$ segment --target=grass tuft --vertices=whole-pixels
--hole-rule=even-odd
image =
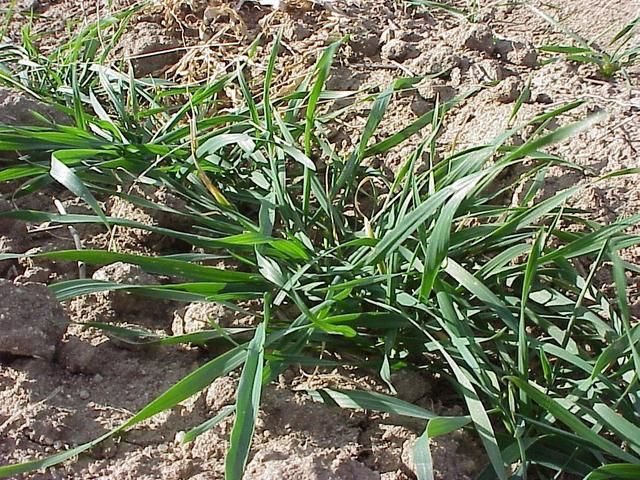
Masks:
[[[597,116],[570,124],[562,117],[583,103],[566,104],[502,133],[490,143],[452,152],[435,142],[446,123],[445,114],[476,91],[437,106],[404,129],[374,142],[393,96],[416,79],[399,79],[375,98],[359,142],[350,152],[335,151],[326,135],[342,112],[332,109],[332,100],[360,94],[329,91],[324,84],[339,43],[329,46],[297,91],[278,97],[269,89],[279,45],[277,37],[268,63],[266,86],[249,83],[250,67],[242,62],[221,78],[187,88],[164,81],[135,78],[104,62],[113,41],[100,45],[96,39],[119,35],[132,10],[94,25],[50,56],[7,44],[1,50],[2,81],[61,109],[74,124],[33,127],[0,126],[0,151],[22,153],[16,160],[3,160],[0,182],[16,182],[15,198],[60,184],[91,206],[93,214],[81,215],[22,210],[0,213],[4,217],[66,225],[90,223],[137,228],[174,238],[204,250],[206,255],[146,256],[96,250],[61,251],[33,254],[59,260],[99,265],[122,261],[138,265],[145,271],[181,279],[167,285],[125,285],[78,278],[50,286],[60,301],[95,292],[117,289],[170,300],[233,303],[257,301],[256,326],[213,330],[164,338],[141,329],[89,324],[137,343],[220,343],[228,348],[163,393],[123,424],[94,441],[40,460],[0,467],[0,478],[57,465],[198,393],[217,378],[242,368],[236,403],[186,434],[188,442],[232,413],[235,419],[226,466],[226,479],[240,479],[248,457],[262,388],[290,365],[358,366],[379,371],[388,392],[317,390],[306,392],[315,400],[344,408],[361,408],[423,419],[425,429],[415,446],[416,473],[421,480],[434,478],[429,439],[462,428],[475,432],[486,450],[486,466],[479,479],[584,477],[589,479],[636,478],[640,461],[638,426],[639,327],[631,323],[625,294],[627,265],[618,253],[640,239],[625,232],[639,217],[620,219],[605,226],[589,220],[584,213],[567,207],[571,197],[587,186],[578,185],[540,200],[538,194],[549,166],[571,162],[544,152],[546,148],[592,126]],[[456,417],[440,416],[396,398],[390,374],[406,367],[447,379],[468,413]],[[98,200],[113,195],[189,222],[190,230],[147,225],[105,214]],[[419,144],[392,180],[362,163],[366,157],[383,156],[410,139]],[[181,211],[118,190],[124,180],[167,189],[186,203]],[[371,216],[347,214],[357,206],[362,189],[373,178],[383,180]],[[613,262],[618,298],[608,299],[594,284],[594,272],[605,262]],[[245,273],[206,266],[202,260],[222,252],[243,264]],[[519,204],[504,204],[505,192],[525,186],[526,194]],[[532,125],[537,127],[521,146],[513,147],[507,140]],[[526,161],[528,167],[507,186],[500,184],[501,173],[516,170]],[[551,132],[543,128],[554,118],[566,125]],[[582,261],[595,265],[586,277],[578,266]],[[242,92],[231,104],[224,89]],[[1,254],[0,260],[25,255]],[[422,171],[416,163],[426,157]]]
[[[546,21],[557,30],[563,33],[573,41],[573,45],[561,44],[550,44],[539,47],[540,51],[559,55],[548,60],[554,61],[560,58],[580,63],[588,63],[596,65],[601,75],[605,77],[611,77],[618,72],[622,72],[630,82],[625,69],[636,63],[640,54],[640,45],[632,43],[637,33],[637,28],[640,23],[640,16],[633,19],[621,28],[612,38],[605,47],[598,46],[595,40],[589,41],[569,29],[546,12],[532,5],[527,5],[530,9]]]

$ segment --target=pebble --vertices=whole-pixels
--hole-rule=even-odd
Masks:
[[[180,431],[176,432],[174,440],[176,444],[181,444],[185,437],[186,433],[185,431]]]
[[[397,39],[393,39],[383,45],[381,49],[381,55],[383,59],[394,61],[402,62],[406,59],[410,52],[410,48],[408,43],[404,41]]]

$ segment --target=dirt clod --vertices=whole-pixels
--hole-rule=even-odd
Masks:
[[[18,222],[16,220],[9,218],[0,217],[0,235],[7,235],[11,232]],[[0,212],[7,212],[12,210],[11,204],[7,201],[0,198]]]
[[[224,328],[244,326],[252,323],[252,317],[249,315],[243,315],[219,304],[203,302],[194,302],[189,304],[185,307],[175,311],[171,328],[174,335],[180,335],[193,333],[213,328],[212,323]]]
[[[257,480],[286,479],[302,478],[310,480],[342,480],[346,479],[373,480],[380,479],[380,475],[353,459],[340,456],[336,457],[321,449],[305,447],[291,442],[282,442],[274,441],[266,444],[257,453],[247,467],[246,477]]]
[[[229,377],[222,377],[214,380],[211,385],[207,388],[205,398],[205,405],[213,411],[217,411],[224,406],[234,404],[238,382],[237,380]]]
[[[499,40],[496,44],[496,55],[510,63],[517,65],[525,66],[531,68],[535,67],[537,64],[538,57],[536,48],[532,43],[507,40]]]
[[[502,64],[494,60],[486,59],[473,64],[469,71],[469,75],[474,82],[479,84],[500,82],[510,74],[509,70],[505,68]]]
[[[350,39],[349,44],[355,53],[365,57],[372,58],[379,54],[380,52],[379,38],[374,34],[367,34],[357,35]]]
[[[143,271],[140,267],[120,262],[117,262],[98,269],[91,277],[95,280],[110,282],[114,282],[127,285],[155,285],[159,283],[157,279]],[[119,291],[110,291],[97,294],[98,298],[106,300],[110,303],[111,307],[115,312],[122,313],[135,313],[140,312],[149,308],[149,304],[153,302],[141,300],[141,297],[133,295],[127,292]]]
[[[446,101],[452,99],[458,91],[444,82],[440,79],[436,78],[434,79],[427,79],[420,84],[417,89],[420,96],[425,100],[434,100],[438,98],[442,101]]]
[[[69,123],[69,118],[61,112],[31,97],[25,93],[16,90],[0,87],[0,124],[5,124],[21,126],[42,125],[42,122],[32,114],[35,113],[43,116],[54,123],[60,123],[65,124]]]
[[[211,328],[211,322],[219,323],[222,327],[227,327],[225,319],[226,313],[224,307],[219,305],[210,303],[195,302],[190,304],[182,311],[175,311],[174,318],[172,325],[172,331],[174,335],[181,335],[188,334]]]
[[[68,324],[68,318],[60,304],[45,285],[33,284],[15,285],[8,280],[0,279],[0,297],[2,301],[0,305],[0,353],[18,356],[36,357],[51,360],[55,353],[57,344],[61,339]]]
[[[53,275],[50,269],[34,265],[26,268],[22,274],[18,276],[14,279],[14,283],[48,283],[52,279]]]
[[[445,40],[452,46],[459,49],[466,49],[483,52],[492,55],[495,49],[495,45],[493,32],[485,24],[477,24],[470,27],[467,25],[462,25],[448,32]]]
[[[427,380],[427,379],[415,371],[405,369],[391,375],[391,381],[398,393],[398,397],[409,402],[413,403],[428,394],[431,390],[431,386]]]
[[[524,87],[523,81],[516,77],[508,77],[503,80],[490,91],[492,99],[499,103],[510,103],[516,101]]]
[[[455,50],[453,48],[446,45],[441,45],[434,48],[429,48],[423,53],[412,61],[411,64],[412,68],[418,71],[422,74],[433,74],[443,72],[447,72],[461,65],[463,61],[461,57],[455,54]]]
[[[18,251],[23,244],[26,231],[25,225],[13,219],[0,217],[0,253],[10,253]],[[16,260],[0,260],[0,276],[12,265],[16,264]],[[12,208],[10,203],[0,198],[0,212],[10,211]]]
[[[151,22],[140,22],[133,28],[123,36],[122,42],[126,47],[126,54],[131,59],[131,63],[137,76],[144,76],[157,72],[178,61],[180,55],[174,49],[179,46],[179,42],[166,34],[166,30],[161,25]]]
[[[382,46],[380,52],[382,58],[388,60],[393,61],[402,62],[411,56],[415,56],[415,50],[409,43],[399,39],[391,39]]]
[[[88,341],[72,336],[59,346],[57,357],[58,363],[72,373],[92,374],[96,374],[101,371],[102,363],[107,356],[104,352],[112,347],[105,343],[95,346],[91,345]]]

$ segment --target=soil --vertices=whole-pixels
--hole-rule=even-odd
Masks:
[[[399,77],[448,73],[428,78],[395,98],[375,139],[394,133],[434,106],[437,95],[443,101],[480,84],[486,87],[449,113],[440,142],[444,146],[462,147],[486,143],[503,131],[520,92],[530,80],[531,96],[518,113],[517,123],[569,101],[583,99],[589,101],[562,121],[580,118],[589,112],[604,111],[607,116],[597,125],[550,150],[585,168],[585,173],[554,166],[548,174],[543,196],[618,169],[638,167],[640,140],[640,66],[631,66],[625,77],[602,78],[592,66],[560,61],[539,66],[535,47],[561,37],[525,6],[485,1],[472,26],[441,10],[414,9],[393,0],[286,0],[277,12],[247,0],[239,9],[225,0],[164,0],[136,13],[112,60],[128,59],[139,76],[154,72],[180,82],[208,78],[230,67],[256,36],[283,27],[285,48],[278,61],[276,85],[281,93],[293,89],[324,47],[347,33],[352,35],[340,52],[327,85],[334,90],[352,90],[375,85],[382,89]],[[0,465],[49,455],[64,448],[86,442],[118,424],[212,356],[211,352],[185,347],[134,347],[72,322],[103,321],[142,326],[162,332],[179,334],[203,329],[212,320],[227,326],[250,325],[254,318],[217,305],[158,303],[122,293],[95,295],[70,301],[59,312],[42,284],[78,276],[76,265],[34,259],[0,262],[1,289],[0,326],[12,335],[11,324],[30,323],[43,334],[36,346],[17,339],[18,350],[4,348],[5,338],[0,339]],[[363,385],[385,391],[374,373],[343,370],[308,372],[290,369],[266,390],[246,479],[372,479],[403,480],[415,478],[411,456],[412,445],[420,431],[420,423],[387,415],[341,410],[317,404],[300,392],[304,387]],[[229,418],[188,445],[180,444],[184,432],[217,414],[222,406],[233,404],[236,375],[216,380],[206,391],[108,442],[74,461],[27,477],[42,479],[222,479],[231,422]],[[29,21],[45,51],[89,22],[133,3],[123,0],[105,2],[20,0],[6,34],[16,39],[21,26]],[[640,10],[639,0],[555,0],[538,6],[549,9],[567,26],[590,40],[603,32],[602,45]],[[638,175],[613,178],[585,188],[572,203],[601,222],[640,213],[640,183]],[[436,439],[432,448],[438,479],[469,479],[483,469],[483,451],[472,434],[461,431]],[[68,229],[0,222],[0,252],[74,248]],[[111,236],[97,226],[79,226],[78,233],[85,245],[141,253],[174,251],[179,246],[138,230],[119,229]],[[399,396],[440,413],[461,414],[462,408],[445,400],[439,381],[410,371],[394,379]],[[31,109],[57,121],[64,121],[34,99],[0,88],[0,122],[32,124]],[[339,150],[351,149],[366,121],[367,105],[357,105],[331,139]],[[168,279],[151,277],[127,265],[117,264],[87,272],[92,278],[161,284]],[[58,190],[19,200],[20,207],[55,211],[53,199],[58,198],[69,212],[87,212],[83,204]],[[103,203],[108,212],[161,226],[168,219],[113,197]],[[369,159],[392,174],[421,139],[415,137],[382,158]],[[640,278],[631,278],[629,294],[636,317],[640,314]],[[179,209],[167,192],[150,193],[149,199]],[[640,246],[623,252],[627,261],[640,263]],[[259,48],[255,58],[264,58],[268,45]],[[11,2],[2,0],[0,11]],[[58,32],[56,40],[46,32]]]

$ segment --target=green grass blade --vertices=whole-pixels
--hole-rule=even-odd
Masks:
[[[230,446],[225,461],[225,480],[241,480],[248,457],[258,412],[262,388],[264,359],[264,349],[266,334],[266,326],[269,319],[270,303],[270,295],[265,295],[265,306],[264,321],[257,328],[253,339],[249,344],[245,364],[240,378],[235,406],[236,416],[230,438]]]
[[[507,480],[505,467],[505,463],[496,439],[495,434],[488,415],[472,384],[465,373],[440,343],[436,341],[434,337],[429,334],[428,335],[442,354],[453,371],[456,379],[462,388],[464,399],[477,432],[489,457],[490,462],[499,480]]]
[[[449,240],[455,214],[460,205],[467,196],[473,185],[472,183],[468,188],[462,188],[454,193],[442,208],[436,220],[435,225],[431,233],[427,247],[424,270],[420,290],[420,297],[423,302],[426,302],[432,290],[440,269],[441,264],[446,257],[449,247]]]
[[[227,405],[221,409],[219,413],[212,418],[204,422],[198,426],[188,431],[183,438],[181,442],[182,444],[188,443],[196,439],[200,435],[213,428],[235,411],[235,405]]]
[[[631,317],[627,294],[627,281],[624,266],[620,257],[614,249],[611,249],[610,255],[613,265],[613,274],[616,291],[618,308],[619,308],[623,331],[629,341],[633,361],[635,368],[636,377],[640,377],[640,354],[636,345],[633,341],[631,333],[632,329],[631,324]]]
[[[624,439],[636,453],[640,453],[640,427],[634,424],[621,415],[617,413],[608,406],[602,403],[598,403],[593,406],[593,410],[599,417],[601,424],[606,426],[612,431],[616,433],[619,437]]]
[[[413,450],[414,472],[418,480],[434,480],[433,458],[432,457],[429,444],[429,437],[426,429],[415,442]]]
[[[343,42],[343,40],[339,40],[327,47],[319,59],[316,65],[316,78],[308,100],[305,118],[304,141],[304,152],[307,158],[312,158],[312,141],[318,103],[331,67],[334,55],[337,50]],[[304,170],[302,208],[304,213],[308,215],[310,204],[311,180],[312,172],[308,169]]]
[[[638,16],[625,25],[621,30],[617,32],[611,40],[608,46],[611,46],[620,40],[625,36],[634,30],[640,23],[640,16]]]
[[[624,480],[622,479],[631,480],[636,480],[640,478],[640,465],[618,463],[620,464],[611,464],[602,466],[598,468],[585,477],[584,480]]]
[[[428,421],[427,426],[414,445],[413,454],[415,468],[414,472],[418,480],[434,480],[433,462],[430,450],[429,443],[430,439],[435,437],[453,432],[467,425],[473,420],[468,416],[463,416],[459,417],[437,417]]]
[[[457,181],[448,187],[437,192],[409,213],[392,229],[385,234],[367,258],[367,264],[376,264],[388,255],[393,252],[422,225],[454,194],[459,198],[464,198],[477,184],[485,172],[481,172],[476,174],[465,177]]]
[[[526,308],[536,274],[538,263],[542,250],[544,231],[541,230],[537,236],[530,251],[525,269],[521,296],[519,326],[518,331],[518,368],[523,379],[528,377],[529,363],[528,353],[529,349],[528,338],[526,328]]]
[[[459,264],[449,257],[446,263],[445,271],[462,286],[497,313],[500,318],[508,327],[514,331],[518,331],[517,323],[515,317],[502,300],[485,285],[479,280],[468,272]]]
[[[586,441],[615,457],[628,462],[636,464],[640,463],[640,459],[628,453],[612,442],[597,434],[583,423],[573,414],[555,400],[544,393],[536,386],[517,377],[507,377],[507,379],[524,392],[540,406],[544,411],[549,413],[565,425],[574,433]]]
[[[149,273],[164,275],[170,275],[196,281],[204,281],[228,283],[265,283],[258,275],[230,270],[225,270],[214,267],[201,265],[165,257],[150,257],[139,255],[110,252],[101,250],[90,250],[67,250],[30,254],[16,254],[23,258],[43,258],[81,262],[97,265],[105,265],[116,262],[128,263],[139,266]]]
[[[77,196],[83,199],[101,219],[104,224],[108,226],[107,218],[99,204],[95,198],[84,184],[73,171],[57,158],[55,151],[51,156],[51,164],[50,175],[57,181],[68,189]]]

